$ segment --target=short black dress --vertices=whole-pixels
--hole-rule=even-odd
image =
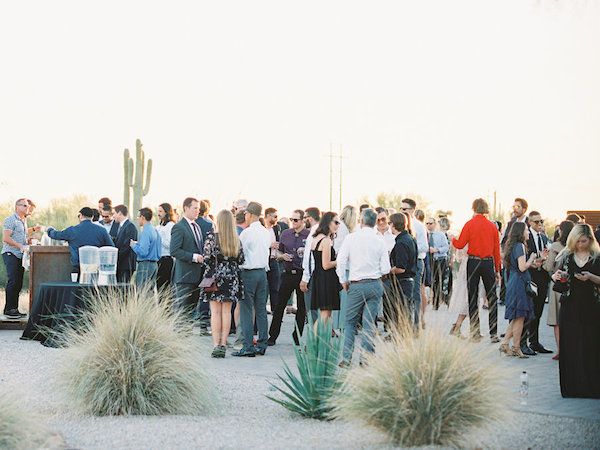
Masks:
[[[335,268],[324,270],[322,263],[323,251],[319,250],[323,237],[317,244],[315,248],[312,252],[315,263],[315,267],[311,277],[311,310],[340,310],[340,294],[341,286]],[[336,255],[333,246],[331,248],[331,260],[335,261]]]
[[[591,281],[581,281],[574,277],[575,272],[587,271],[596,275],[600,275],[600,257],[591,259],[582,267],[577,267],[572,254],[567,257],[566,265],[569,276],[570,294],[562,296],[559,315],[560,337],[560,354],[559,365],[561,393],[563,397],[600,398],[600,293],[597,286]]]

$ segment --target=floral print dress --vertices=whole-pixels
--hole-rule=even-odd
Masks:
[[[241,246],[237,257],[227,257],[222,254],[218,241],[218,233],[209,233],[206,239],[204,247],[204,262],[205,270],[204,277],[214,277],[218,291],[212,292],[204,293],[204,301],[240,301],[243,296],[243,288],[241,280],[241,266],[244,261],[243,251]]]

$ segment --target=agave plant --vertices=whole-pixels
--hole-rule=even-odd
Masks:
[[[342,339],[332,339],[330,322],[319,320],[316,326],[316,330],[309,329],[306,335],[305,348],[295,347],[295,353],[298,376],[294,373],[287,363],[284,363],[285,376],[278,375],[279,380],[284,384],[285,388],[270,384],[283,395],[284,399],[266,396],[291,411],[306,417],[322,420],[329,419],[332,408],[330,401],[333,395],[341,387],[341,378],[338,372],[338,363],[340,356]]]

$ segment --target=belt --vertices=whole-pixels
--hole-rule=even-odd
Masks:
[[[137,263],[146,262],[159,262],[156,260],[137,260]]]
[[[376,279],[370,279],[352,280],[351,279],[350,284],[362,283],[371,282],[380,281],[380,279],[378,278]]]
[[[265,268],[254,268],[250,269],[242,268],[243,271],[255,271],[260,270],[265,271]]]
[[[470,255],[469,254],[468,259],[478,260],[487,261],[492,261],[493,259],[493,257],[480,257]]]
[[[284,272],[282,273],[295,275],[298,274],[302,274],[303,272],[303,270],[301,269],[293,269],[289,270],[284,270]]]

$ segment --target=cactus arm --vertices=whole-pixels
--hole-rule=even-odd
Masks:
[[[148,161],[146,173],[146,182],[142,193],[144,197],[148,194],[150,186],[152,171],[152,159],[149,159]]]

